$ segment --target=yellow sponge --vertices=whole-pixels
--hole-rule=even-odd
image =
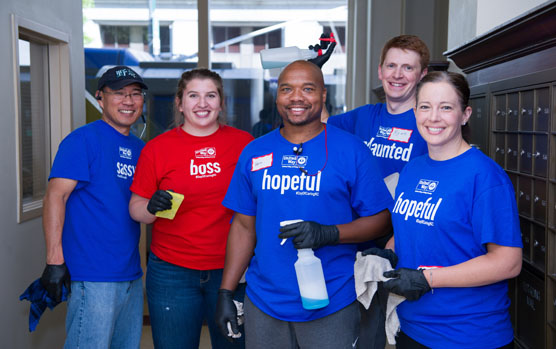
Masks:
[[[172,195],[172,208],[167,210],[162,211],[158,211],[154,214],[158,217],[169,219],[171,220],[174,219],[175,215],[181,204],[184,199],[184,195],[170,191],[168,190],[167,192]]]

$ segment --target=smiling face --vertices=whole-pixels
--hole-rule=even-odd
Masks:
[[[315,123],[320,123],[320,117],[323,106],[326,99],[326,92],[322,75],[319,68],[312,63],[299,61],[288,65],[280,75],[278,83],[278,88],[276,100],[277,110],[282,117],[284,125],[299,126]]]
[[[142,115],[144,99],[143,98],[135,99],[131,95],[143,92],[140,85],[135,83],[126,86],[118,90],[113,90],[107,86],[104,87],[102,91],[99,92],[100,100],[98,100],[99,106],[103,109],[102,119],[122,134],[128,135],[131,125]],[[115,101],[118,97],[114,92],[122,93],[126,96],[120,101]]]
[[[210,78],[202,79],[195,78],[188,82],[182,94],[181,101],[177,99],[178,108],[179,112],[183,114],[185,119],[183,127],[183,131],[195,136],[206,136],[215,132],[219,128],[218,117],[221,110],[221,99],[216,85]]]
[[[415,97],[416,85],[427,72],[427,70],[422,71],[421,66],[421,59],[418,53],[414,51],[397,48],[390,48],[387,52],[383,64],[378,67],[378,75],[383,87],[386,97],[387,103],[394,103],[401,107],[401,112],[411,109],[415,104]]]
[[[466,149],[470,146],[463,140],[461,126],[468,121],[472,111],[469,106],[464,108],[461,104],[460,97],[457,93],[453,85],[445,81],[438,82],[428,82],[422,85],[417,96],[417,105],[415,111],[417,125],[419,132],[427,143],[430,157],[436,160],[444,160],[452,158],[460,154],[462,150]]]

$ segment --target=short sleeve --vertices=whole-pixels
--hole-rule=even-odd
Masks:
[[[132,184],[130,190],[134,193],[145,198],[151,198],[154,193],[158,188],[158,182],[155,164],[151,157],[152,148],[147,145],[142,151],[137,164]]]
[[[354,118],[355,120],[354,114],[354,110],[349,112],[332,116],[328,118],[327,124],[332,125],[339,128],[351,133],[355,133],[354,125],[355,125]]]
[[[91,177],[90,171],[90,167],[94,157],[91,150],[88,146],[85,136],[82,132],[75,132],[69,134],[60,144],[49,176],[49,180],[52,178],[63,178],[76,180],[79,182],[89,182]],[[78,189],[81,185],[83,184],[78,184]]]
[[[513,186],[509,183],[503,183],[484,190],[477,195],[473,205],[472,222],[475,239],[482,244],[493,243],[503,246],[518,247],[522,247],[520,228]]]
[[[257,203],[256,198],[253,192],[252,184],[250,176],[251,167],[250,166],[250,156],[247,155],[245,149],[240,157],[235,169],[226,194],[222,204],[226,207],[234,211],[245,215],[254,216],[256,215],[257,207]]]
[[[381,173],[377,162],[368,149],[361,143],[354,144],[358,150],[357,159],[357,166],[355,167],[356,177],[352,190],[351,201],[352,206],[359,216],[370,216],[378,213],[384,210],[393,208],[393,200],[380,173]]]

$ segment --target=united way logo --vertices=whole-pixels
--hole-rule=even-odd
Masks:
[[[283,155],[281,165],[282,168],[302,168],[306,165],[308,158],[307,156],[287,155]]]
[[[391,127],[387,127],[379,126],[379,128],[376,137],[389,139],[387,138],[389,138],[392,131],[392,129]]]
[[[216,151],[215,147],[207,147],[197,150],[195,150],[195,157],[198,158],[215,158],[216,156]]]
[[[119,156],[122,158],[128,159],[132,159],[132,153],[131,149],[119,146]]]
[[[439,182],[437,181],[430,180],[424,179],[420,179],[418,184],[415,190],[415,192],[432,195],[431,194],[437,189]]]

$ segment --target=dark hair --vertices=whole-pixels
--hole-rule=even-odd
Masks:
[[[196,68],[183,73],[179,81],[175,97],[174,110],[174,125],[179,127],[184,121],[183,113],[179,112],[178,105],[181,104],[183,98],[183,94],[189,82],[195,79],[205,80],[206,79],[210,79],[216,86],[220,99],[221,112],[218,119],[219,122],[224,123],[225,121],[225,111],[226,113],[225,97],[223,89],[223,82],[221,76],[215,72],[205,68]]]
[[[469,105],[470,90],[469,85],[466,79],[462,74],[443,71],[433,71],[424,76],[418,84],[416,90],[416,102],[418,103],[421,87],[428,83],[432,83],[445,82],[451,85],[454,89],[457,95],[462,111],[464,111]],[[462,126],[462,135],[465,141],[469,142],[470,136],[470,131],[469,124],[467,123]]]
[[[384,63],[388,50],[392,48],[397,48],[405,50],[409,50],[414,51],[419,54],[420,58],[421,67],[421,71],[424,71],[427,67],[429,63],[430,57],[430,53],[428,48],[424,42],[418,37],[414,35],[401,35],[393,38],[386,42],[381,52],[380,66]]]
[[[470,91],[468,83],[465,77],[458,73],[449,72],[441,71],[435,71],[431,72],[424,76],[418,84],[416,90],[416,98],[418,101],[418,96],[421,89],[423,85],[427,83],[446,82],[450,84],[454,89],[457,95],[463,112],[468,105],[470,93]]]

